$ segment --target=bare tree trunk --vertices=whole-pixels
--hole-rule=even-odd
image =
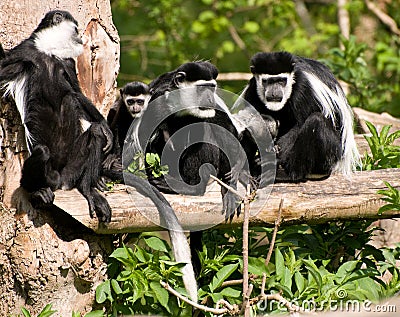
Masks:
[[[72,311],[86,312],[91,310],[94,299],[94,290],[98,282],[105,278],[106,271],[105,260],[111,250],[111,237],[96,235],[57,208],[45,211],[32,210],[30,206],[16,206],[13,198],[17,193],[22,195],[22,191],[18,189],[21,169],[26,153],[23,129],[15,105],[9,100],[0,99],[0,215],[2,222],[0,229],[0,316],[17,315],[23,305],[35,316],[46,304],[51,303],[59,316],[70,316]],[[103,114],[107,113],[113,101],[116,85],[116,78],[119,68],[119,37],[112,20],[110,4],[109,0],[79,0],[75,1],[59,0],[32,0],[28,1],[0,1],[0,42],[5,49],[10,49],[30,35],[48,10],[60,9],[69,11],[79,23],[79,29],[85,44],[84,52],[77,60],[78,75],[83,92],[89,97]]]

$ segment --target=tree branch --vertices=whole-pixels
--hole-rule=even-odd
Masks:
[[[396,21],[386,13],[384,12],[380,9],[378,7],[374,2],[369,0],[365,0],[366,5],[369,10],[374,14],[378,17],[377,18],[391,30],[391,32],[397,35],[400,35],[400,30],[397,25]]]

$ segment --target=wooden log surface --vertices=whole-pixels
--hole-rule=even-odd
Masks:
[[[377,190],[387,188],[382,181],[387,181],[396,188],[400,188],[400,169],[388,169],[384,170],[356,172],[350,180],[340,175],[333,175],[326,180],[316,181],[309,181],[297,184],[291,183],[279,183],[271,185],[268,189],[259,191],[250,208],[251,216],[250,221],[251,225],[272,225],[276,219],[280,200],[284,198],[282,213],[283,224],[306,223],[311,224],[337,220],[374,219],[400,217],[400,211],[388,211],[382,215],[378,215],[378,209],[386,203],[381,200],[382,196],[377,194]],[[59,207],[86,226],[98,233],[108,234],[120,232],[134,232],[160,230],[159,216],[157,210],[149,199],[137,193],[134,188],[123,185],[119,185],[112,191],[105,194],[113,212],[112,221],[108,224],[99,223],[96,218],[90,219],[86,200],[76,191],[56,191],[55,205]],[[222,204],[218,185],[213,182],[204,196],[165,195],[177,214],[182,224],[185,229],[202,229],[217,225],[219,226],[238,225],[243,221],[242,216],[234,217],[232,222],[226,223],[221,212]]]

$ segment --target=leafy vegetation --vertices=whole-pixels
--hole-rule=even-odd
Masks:
[[[253,228],[250,233],[249,271],[251,275],[251,282],[255,287],[253,294],[260,293],[261,277],[264,272],[267,276],[266,290],[272,293],[281,293],[286,299],[307,310],[327,310],[340,303],[374,303],[391,296],[400,290],[400,270],[395,261],[400,259],[400,245],[391,249],[387,248],[377,249],[368,243],[377,228],[371,228],[371,223],[367,221],[335,223],[312,226],[304,225],[292,226],[279,231],[277,236],[276,248],[269,264],[264,263],[272,233],[272,228]],[[185,294],[179,269],[180,265],[172,261],[172,253],[167,243],[158,237],[141,233],[133,248],[122,246],[116,249],[110,257],[108,270],[110,278],[98,286],[96,293],[96,301],[106,306],[108,316],[116,316],[120,314],[154,314],[178,316],[189,316],[192,309],[168,293],[160,284],[160,280],[166,281],[175,289]],[[238,305],[242,300],[241,283],[225,283],[241,279],[243,269],[241,232],[240,228],[230,230],[209,230],[205,232],[203,249],[199,254],[201,264],[199,300],[213,307],[221,298]],[[252,308],[259,313],[287,311],[279,302],[271,302],[260,302]],[[388,279],[382,279],[384,275],[392,276]]]
[[[371,134],[371,136],[366,135],[365,138],[367,140],[370,150],[371,154],[367,153],[364,154],[362,165],[363,170],[372,170],[386,168],[396,168],[400,167],[400,146],[394,144],[395,141],[400,138],[400,130],[389,134],[391,126],[388,125],[383,127],[379,134],[374,125],[369,122],[366,122],[368,128]]]
[[[141,314],[156,314],[174,316],[188,316],[191,312],[191,308],[179,302],[176,297],[169,294],[167,290],[160,285],[160,280],[166,281],[177,290],[185,295],[185,289],[182,282],[180,269],[183,264],[176,263],[172,261],[172,253],[168,244],[163,240],[156,236],[151,236],[148,234],[141,234],[135,243],[133,249],[124,245],[114,251],[110,256],[110,261],[108,267],[109,279],[100,284],[96,290],[96,302],[106,306],[110,316],[129,315],[140,313]]]
[[[399,37],[382,24],[368,9],[364,1],[360,0],[349,1],[346,7],[351,18],[350,30],[353,35],[349,40],[341,37],[337,19],[337,3],[333,1],[328,3],[306,2],[306,6],[301,8],[298,2],[290,0],[275,1],[271,0],[224,0],[220,1],[200,0],[185,1],[181,0],[144,1],[112,0],[113,19],[121,38],[121,72],[119,76],[119,86],[133,80],[150,81],[162,73],[169,71],[184,62],[202,59],[209,60],[217,65],[221,73],[236,72],[249,72],[249,58],[258,51],[271,51],[286,50],[296,54],[326,61],[332,67],[334,74],[349,85],[350,92],[349,97],[351,105],[375,111],[386,111],[395,115],[400,115],[400,58]],[[397,24],[400,25],[400,3],[396,1],[386,1],[386,10]],[[219,82],[222,88],[238,93],[244,88],[246,81]],[[344,49],[339,48],[342,44]]]
[[[143,178],[147,178],[146,170],[150,170],[153,176],[157,178],[162,176],[168,174],[169,168],[165,165],[161,165],[161,161],[159,155],[154,153],[146,153],[146,155],[140,152],[135,155],[132,161],[127,168],[127,171],[138,176]]]

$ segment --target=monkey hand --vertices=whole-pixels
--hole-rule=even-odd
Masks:
[[[225,214],[225,220],[228,221],[228,220],[232,221],[232,220],[236,213],[237,216],[241,215],[240,214],[241,209],[240,198],[235,194],[228,190],[224,196],[223,197],[223,208],[222,213]]]
[[[48,187],[45,188],[42,188],[30,194],[30,201],[33,207],[36,208],[42,208],[51,205],[53,202],[55,197],[53,191]]]
[[[103,152],[106,154],[110,152],[112,148],[113,144],[113,135],[111,131],[111,130],[105,120],[104,122],[100,123],[100,126],[102,134],[105,136],[106,140],[106,144],[103,148]]]

